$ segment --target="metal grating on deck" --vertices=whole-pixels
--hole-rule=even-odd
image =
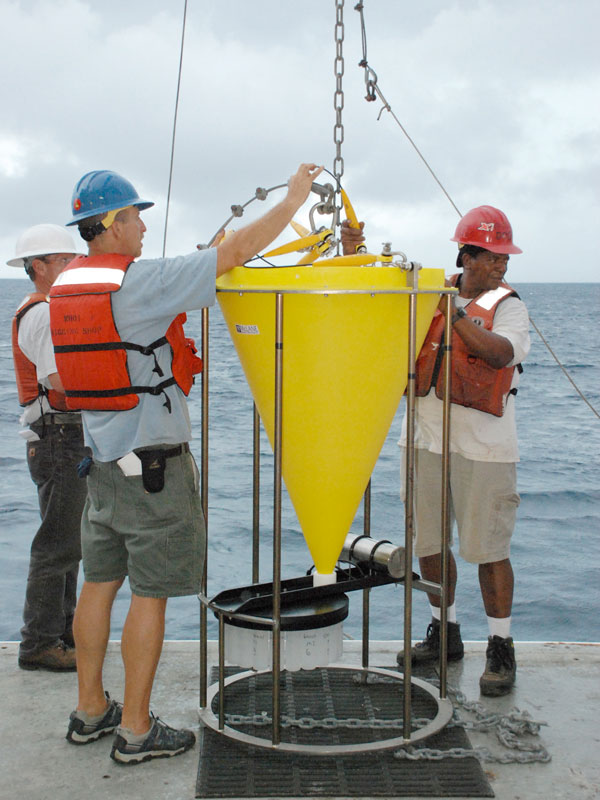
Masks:
[[[476,757],[429,761],[407,761],[394,758],[392,750],[333,757],[280,752],[242,744],[205,728],[203,732],[196,793],[199,798],[306,797],[494,797],[493,792]],[[402,716],[402,684],[398,682],[360,682],[358,673],[324,668],[309,671],[281,672],[281,714],[293,719],[319,719],[334,717],[339,720],[399,720]],[[402,730],[359,726],[327,728],[311,727],[281,727],[281,741],[308,744],[346,744],[387,739],[400,735]],[[226,687],[226,713],[245,716],[271,712],[271,674],[255,676]],[[456,747],[471,748],[468,738],[463,728],[448,727],[418,745],[445,750]],[[426,692],[413,685],[413,717],[432,719],[436,712],[435,703]],[[242,732],[270,740],[271,725],[254,725],[247,722],[231,723],[227,724]],[[228,667],[227,675],[239,671]],[[212,681],[218,678],[213,670]]]

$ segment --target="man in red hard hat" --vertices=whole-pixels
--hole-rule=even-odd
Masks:
[[[44,223],[28,228],[17,240],[15,256],[7,264],[24,270],[34,285],[16,311],[12,325],[12,350],[19,401],[23,409],[20,434],[27,441],[27,462],[32,479],[37,486],[41,523],[32,541],[18,660],[19,667],[26,670],[75,671],[76,665],[72,626],[76,600],[77,579],[81,555],[80,536],[81,515],[86,495],[85,482],[77,478],[77,465],[85,456],[80,413],[67,409],[63,388],[58,375],[50,333],[48,293],[57,276],[76,254],[77,249],[72,238],[62,226]]]
[[[255,222],[228,236],[217,247],[174,258],[139,259],[146,227],[139,213],[153,204],[140,198],[131,183],[113,171],[100,170],[85,174],[74,189],[71,224],[76,224],[89,247],[89,257],[75,258],[52,288],[50,305],[51,327],[58,368],[68,401],[81,406],[85,440],[94,457],[88,473],[88,496],[82,518],[83,584],[74,621],[79,691],[78,706],[71,714],[66,739],[75,744],[87,744],[116,731],[110,757],[122,765],[182,754],[196,743],[193,731],[172,728],[150,713],[150,697],[163,643],[167,598],[199,593],[206,539],[198,488],[198,473],[189,448],[191,429],[186,398],[200,365],[191,341],[183,333],[186,312],[212,305],[216,297],[215,278],[246,261],[277,238],[307,197],[322,168],[304,163],[290,179],[286,198]],[[126,576],[129,580],[132,598],[120,641],[125,671],[125,690],[123,706],[104,693],[102,670],[109,636],[111,607]]]
[[[519,499],[516,488],[516,463],[519,459],[515,418],[515,398],[521,365],[530,348],[528,312],[516,293],[504,280],[510,255],[523,252],[513,243],[511,225],[503,212],[491,206],[481,206],[468,212],[460,221],[452,240],[458,243],[457,267],[463,272],[451,276],[448,282],[459,290],[452,298],[452,394],[450,506],[458,530],[460,555],[467,561],[478,565],[480,587],[489,627],[485,669],[479,681],[482,695],[502,695],[510,691],[515,681],[516,663],[510,630],[514,579],[509,555]],[[444,333],[446,301],[442,298],[416,363],[415,489],[415,551],[423,578],[439,583],[441,578],[440,529],[441,514],[443,359],[442,337]],[[424,640],[411,649],[412,663],[434,662],[439,658],[440,636],[440,598],[432,593],[429,597],[433,617]],[[455,608],[456,564],[451,552],[449,570],[447,660],[462,660],[464,650]],[[344,251],[353,251],[362,239],[362,231],[342,225]],[[400,445],[406,445],[406,428],[404,424]],[[398,664],[404,664],[404,652],[398,653]]]

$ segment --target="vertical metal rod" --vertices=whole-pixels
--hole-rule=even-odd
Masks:
[[[370,588],[364,588],[362,594],[362,665],[363,669],[367,669],[369,666],[369,626],[370,604]]]
[[[225,709],[224,686],[225,679],[224,674],[225,648],[225,624],[223,615],[219,613],[218,622],[219,631],[218,648],[218,672],[219,694],[218,715],[219,713],[219,729],[223,730],[225,722]]]
[[[404,601],[404,674],[403,735],[406,740],[410,739],[411,729],[411,692],[412,670],[411,656],[412,632],[412,564],[414,521],[414,472],[415,450],[414,444],[416,388],[415,384],[417,299],[416,272],[413,269],[413,290],[409,298],[409,337],[406,416],[407,417],[405,487],[405,560]]]
[[[447,617],[449,582],[449,549],[450,527],[449,492],[450,468],[450,454],[451,370],[452,330],[451,309],[452,311],[451,294],[445,296],[446,312],[444,339],[445,354],[444,365],[443,429],[442,434],[442,471],[441,504],[442,508],[441,529],[441,594],[440,617],[440,697],[445,699],[447,692]]]
[[[365,670],[369,665],[369,650],[370,606],[370,590],[368,587],[363,589],[362,622],[362,665]],[[364,495],[363,532],[364,536],[370,536],[371,520],[371,480],[369,480]]]
[[[363,530],[364,536],[370,536],[371,522],[371,478],[368,483],[364,494],[363,503],[364,513]]]
[[[209,410],[208,395],[209,383],[209,313],[208,308],[202,308],[202,337],[201,352],[203,363],[203,367],[201,383],[201,468],[201,503],[205,526],[205,537],[204,560],[201,581],[201,592],[206,598],[207,594],[208,521],[208,432]],[[205,708],[207,701],[207,609],[204,603],[200,603],[199,627],[200,653],[200,707]]]
[[[273,711],[272,742],[274,746],[280,744],[280,688],[279,684],[280,670],[281,608],[281,508],[282,486],[282,423],[283,403],[282,399],[283,379],[283,294],[276,293],[275,372],[274,442],[274,522],[273,545],[273,608],[272,667],[272,695]]]
[[[252,548],[252,583],[259,583],[259,531],[260,509],[260,419],[256,404],[253,404],[253,520],[252,527],[253,531]]]

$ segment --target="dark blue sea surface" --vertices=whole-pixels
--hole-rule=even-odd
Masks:
[[[521,458],[518,475],[521,504],[511,552],[516,578],[512,633],[517,640],[600,641],[600,421],[575,391],[536,332],[532,328],[532,346],[517,398]],[[252,479],[252,400],[218,306],[210,311],[210,433],[208,593],[251,583]],[[27,469],[24,441],[17,435],[19,410],[13,376],[9,326],[14,309],[30,287],[29,281],[3,280],[1,317],[4,334],[0,348],[0,592],[1,599],[0,640],[18,640],[31,540],[39,519],[36,493]],[[600,339],[597,319],[600,308],[600,284],[535,284],[515,285],[530,311],[531,317],[589,402],[600,411]],[[404,513],[399,497],[399,451],[397,447],[404,404],[400,405],[372,477],[372,536],[403,544]],[[458,559],[457,611],[465,639],[482,639],[488,635],[478,584],[476,567]],[[371,592],[371,639],[402,638],[403,587],[388,586]],[[273,459],[266,437],[262,433],[260,579],[271,580],[271,563]],[[291,504],[284,493],[282,557],[283,577],[302,576],[312,563]],[[194,597],[170,599],[167,611],[167,639],[198,639],[199,601]],[[200,461],[200,390],[194,388],[189,399],[194,435],[192,450]],[[113,615],[111,637],[119,639],[129,600],[129,590],[124,587],[119,593]],[[430,616],[425,594],[414,592],[414,635],[423,633]],[[354,592],[345,632],[354,638],[361,638],[361,596]],[[201,314],[189,314],[188,332],[200,340]],[[358,511],[352,530],[362,533],[362,510]],[[216,639],[216,624],[211,617],[209,635]]]

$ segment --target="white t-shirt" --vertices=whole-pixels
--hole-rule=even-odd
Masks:
[[[40,302],[28,310],[19,322],[18,345],[26,357],[35,364],[38,382],[47,388],[51,388],[48,376],[57,372],[52,341],[50,333],[49,304],[45,302]],[[29,425],[40,417],[42,413],[48,413],[51,409],[45,396],[40,402],[35,402],[26,407],[20,419],[20,424],[24,427]]]
[[[450,451],[475,461],[498,462],[518,462],[519,458],[515,414],[515,395],[508,395],[503,416],[497,417],[491,414],[451,403]],[[525,304],[517,298],[510,297],[499,304],[494,316],[492,331],[508,339],[513,346],[514,356],[508,366],[519,364],[525,359],[530,349],[529,318]],[[433,387],[427,396],[416,398],[415,431],[415,446],[438,454],[442,453],[443,413],[443,401],[437,398]],[[406,446],[406,417],[404,418],[399,445]],[[456,307],[465,307],[471,299],[455,296]],[[519,372],[515,368],[512,385],[513,389],[519,383]]]

